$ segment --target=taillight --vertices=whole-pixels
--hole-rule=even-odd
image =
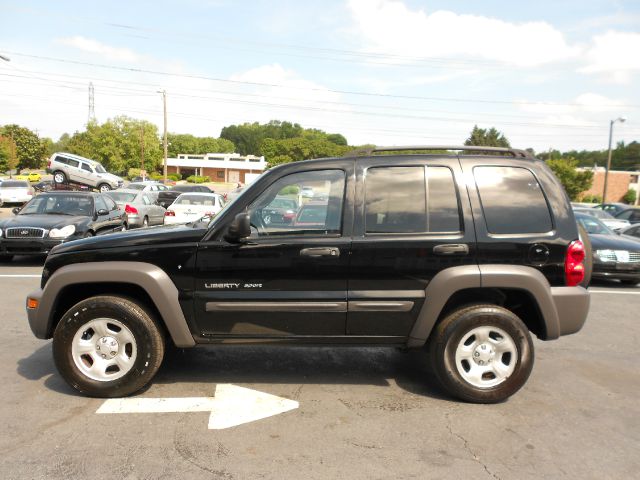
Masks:
[[[565,270],[565,281],[567,286],[575,286],[583,281],[585,272],[584,264],[585,254],[584,244],[579,240],[575,240],[568,246],[565,258],[565,262],[564,266]]]
[[[51,160],[49,160],[47,166],[50,170],[51,167]]]
[[[125,207],[125,212],[128,214],[138,214],[138,210],[134,207],[128,204]]]
[[[175,212],[170,210],[168,210],[165,212],[165,216],[168,216],[175,217]]]

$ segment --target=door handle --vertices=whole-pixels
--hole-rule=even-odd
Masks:
[[[300,251],[300,256],[304,256],[316,258],[317,257],[322,257],[326,256],[335,257],[339,257],[340,253],[339,248],[333,247],[314,247],[310,248],[305,248]]]
[[[467,244],[442,244],[440,245],[436,245],[433,249],[433,253],[439,255],[465,255],[469,253],[469,248]]]

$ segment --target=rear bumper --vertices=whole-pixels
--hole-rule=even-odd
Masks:
[[[551,287],[551,294],[558,315],[559,331],[559,335],[567,335],[578,332],[583,326],[588,315],[590,303],[590,295],[587,289],[580,287]]]

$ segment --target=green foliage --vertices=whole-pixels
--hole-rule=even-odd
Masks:
[[[223,128],[219,137],[229,140],[236,146],[237,152],[242,155],[257,154],[260,150],[260,146],[264,139],[269,138],[278,140],[279,139],[293,138],[301,136],[304,130],[299,124],[283,121],[273,120],[265,124],[260,124],[257,122],[238,125],[231,125]]]
[[[169,174],[168,173],[167,178],[174,181],[178,181],[182,180],[182,175],[173,173],[175,174]]]
[[[265,156],[270,167],[278,164],[314,158],[341,156],[352,148],[351,147],[338,145],[328,140],[325,136],[311,135],[307,136],[277,140],[268,138],[263,141],[260,149],[260,153]]]
[[[137,168],[129,168],[127,172],[127,178],[130,180],[134,179],[133,178],[141,176],[141,169]]]
[[[328,141],[337,144],[335,145],[346,146],[348,145],[347,140],[343,135],[339,134],[328,134],[326,137]]]
[[[503,134],[493,127],[489,129],[482,129],[475,125],[470,135],[465,141],[464,145],[469,146],[484,146],[503,147],[510,148],[511,146],[507,138]]]
[[[198,176],[192,175],[186,178],[187,182],[191,183],[195,183],[197,184],[210,182],[210,178],[207,176]]]
[[[289,185],[281,190],[278,194],[281,195],[297,195],[299,192],[299,187],[295,185]]]
[[[17,168],[21,170],[26,168],[33,169],[37,169],[42,167],[44,162],[45,151],[40,139],[37,134],[26,128],[15,124],[11,124],[0,128],[0,135],[11,138],[15,144],[15,151],[18,163]]]
[[[623,201],[628,204],[634,204],[636,200],[637,196],[637,192],[633,189],[629,189],[625,194],[623,197]]]
[[[168,133],[168,157],[177,157],[178,154],[195,154],[218,153],[233,153],[235,150],[235,145],[230,141],[224,138],[204,137],[198,137],[188,134],[180,134]]]
[[[602,196],[599,195],[587,194],[581,197],[580,196],[580,201],[586,203],[591,203],[598,204],[602,203]]]
[[[0,172],[7,172],[16,169],[17,165],[17,157],[15,154],[15,143],[8,137],[0,135]]]
[[[127,172],[129,168],[142,168],[142,145],[144,141],[144,166],[147,171],[155,170],[161,163],[163,156],[157,128],[154,124],[143,120],[137,120],[124,116],[119,116],[105,122],[101,125],[95,122],[89,123],[85,131],[75,133],[67,140],[65,150],[74,153],[99,161],[108,171],[121,173]]]
[[[640,142],[634,141],[627,144],[620,141],[612,152],[611,168],[614,170],[640,170]],[[578,165],[582,167],[606,166],[608,155],[608,149],[594,151],[584,150],[579,151],[573,150],[562,152],[555,150],[551,152],[541,152],[538,157],[545,160],[551,158],[574,158],[578,161]]]
[[[577,200],[580,194],[590,188],[593,182],[593,172],[589,171],[580,171],[576,170],[578,163],[577,159],[569,158],[562,158],[558,159],[547,160],[547,164],[558,178],[571,200]]]

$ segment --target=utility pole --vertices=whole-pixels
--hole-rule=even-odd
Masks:
[[[145,156],[144,149],[144,125],[142,122],[141,126],[141,130],[140,132],[141,138],[141,167],[143,179],[146,178],[146,174],[144,172],[145,168],[144,163],[144,154]]]
[[[87,123],[89,123],[93,120],[95,119],[95,115],[94,94],[94,87],[92,82],[89,83],[88,98],[88,119]]]
[[[623,117],[620,117],[610,121],[609,137],[608,150],[608,156],[606,168],[605,172],[603,192],[603,198],[602,203],[606,203],[608,180],[609,171],[611,167],[612,151],[612,142],[613,126],[615,122],[624,123],[627,119]]]
[[[167,182],[167,158],[168,154],[167,131],[167,111],[166,94],[166,90],[162,90],[157,93],[161,93],[163,98],[164,123],[163,148],[164,152],[163,173],[164,181]]]
[[[15,149],[16,145],[15,144],[13,131],[12,131],[10,136],[11,142],[11,160],[9,163],[9,169],[10,179],[12,179],[12,175],[14,167],[15,168],[17,172],[17,162]]]

